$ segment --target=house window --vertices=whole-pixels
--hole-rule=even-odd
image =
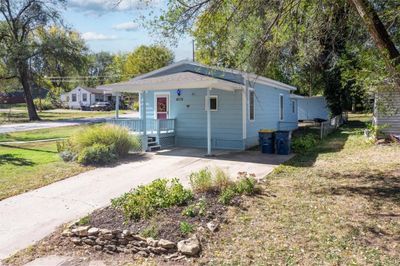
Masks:
[[[281,121],[284,120],[284,97],[281,93],[279,101],[279,118]]]
[[[77,100],[77,95],[76,94],[72,94],[72,102],[76,102]]]
[[[292,112],[293,114],[296,113],[296,101],[294,100],[291,101],[292,105]]]
[[[217,111],[218,109],[218,96],[214,95],[213,95],[211,96],[210,97],[210,111]],[[206,109],[207,111],[207,105],[205,105]],[[206,98],[207,100],[207,95]]]
[[[254,121],[255,117],[255,92],[254,90],[250,90],[249,93],[249,117],[250,121]]]
[[[87,95],[88,94],[84,93],[82,95],[82,101],[85,102],[87,101]]]

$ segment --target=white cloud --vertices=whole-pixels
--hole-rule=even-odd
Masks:
[[[117,37],[113,35],[105,35],[100,33],[92,32],[86,32],[82,34],[82,38],[87,41],[91,41],[106,40],[113,40],[117,39]]]
[[[159,0],[69,0],[69,6],[77,9],[83,11],[87,11],[99,13],[109,12],[116,11],[127,11],[140,8],[153,7],[160,4],[162,2]]]
[[[118,30],[130,31],[134,31],[138,30],[139,26],[139,24],[134,22],[128,22],[119,24],[113,26],[113,29]]]

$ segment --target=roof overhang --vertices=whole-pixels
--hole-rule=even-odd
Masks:
[[[189,72],[181,72],[173,74],[156,77],[136,80],[134,79],[129,81],[99,86],[100,87],[97,88],[114,92],[131,92],[156,91],[182,89],[188,89],[211,88],[229,91],[242,90],[244,85],[195,73]]]

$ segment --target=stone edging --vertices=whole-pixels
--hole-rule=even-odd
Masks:
[[[195,256],[199,254],[201,250],[201,245],[197,235],[193,235],[191,238],[183,240],[177,243],[163,239],[158,240],[151,238],[145,238],[139,235],[134,234],[128,230],[112,230],[104,229],[88,226],[79,226],[73,225],[62,232],[62,236],[69,238],[71,242],[78,246],[89,246],[97,251],[101,251],[110,254],[120,253],[135,254],[145,257],[157,255],[163,255],[168,259],[173,259],[178,260],[184,258],[184,256]]]

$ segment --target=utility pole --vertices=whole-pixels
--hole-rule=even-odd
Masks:
[[[192,43],[192,59],[194,63],[195,61],[195,41],[193,38]]]

